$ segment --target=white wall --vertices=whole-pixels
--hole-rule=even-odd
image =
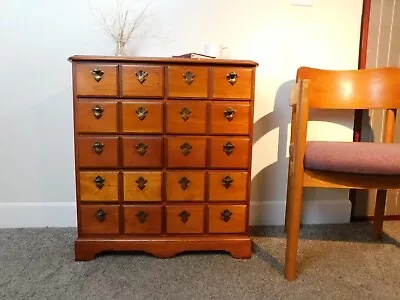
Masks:
[[[0,6],[1,45],[0,52],[1,61],[0,152],[0,227],[37,226],[62,226],[75,225],[75,204],[72,117],[71,67],[66,58],[75,54],[112,55],[115,47],[99,25],[95,8],[106,8],[112,1],[100,0],[93,1],[75,0],[64,1],[56,0],[2,0]],[[252,224],[282,224],[286,193],[288,127],[290,120],[288,97],[298,66],[305,65],[322,68],[343,69],[357,67],[362,0],[314,0],[314,7],[292,7],[287,0],[204,0],[200,1],[174,0],[153,0],[152,5],[152,16],[147,25],[145,34],[153,38],[136,38],[130,46],[130,55],[167,56],[193,51],[201,53],[206,43],[222,43],[229,47],[231,58],[250,59],[259,62],[260,66],[257,71],[255,121],[255,136],[253,170]],[[306,196],[304,222],[320,222],[324,216],[331,222],[346,222],[350,212],[347,191],[324,191],[308,190]],[[352,140],[352,112],[328,114],[329,122],[312,124],[309,139]]]

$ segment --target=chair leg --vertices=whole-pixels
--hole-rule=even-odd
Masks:
[[[288,173],[287,192],[286,202],[285,219],[285,226],[284,230],[286,234],[288,231],[290,221],[290,217],[291,201],[292,200],[290,196],[291,192],[291,188],[292,188],[291,184],[292,180],[291,167],[291,162],[289,161]]]
[[[374,219],[373,226],[372,239],[376,240],[381,238],[381,236],[383,228],[383,222],[385,210],[387,191],[388,190],[378,190],[377,192],[375,208]]]
[[[303,183],[304,173],[301,173],[296,176],[292,177],[291,186],[292,188],[289,196],[290,208],[288,217],[287,240],[286,251],[285,266],[284,275],[286,279],[291,281],[296,278],[297,262],[297,254],[299,234],[300,226],[301,212],[303,192]]]

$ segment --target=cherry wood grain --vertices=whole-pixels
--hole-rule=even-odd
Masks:
[[[168,81],[168,85],[167,89],[168,93],[168,98],[206,98],[208,93],[208,88],[209,68],[200,66],[167,66]],[[194,74],[193,80],[189,85],[185,80],[184,73],[190,72]]]
[[[124,201],[129,202],[161,202],[162,198],[161,196],[162,188],[162,172],[123,172],[124,197]],[[140,183],[140,178],[144,178],[145,182],[142,189]]]
[[[148,136],[144,136],[126,137],[122,137],[123,157],[123,167],[150,168],[162,168],[163,141],[161,136],[156,137]]]
[[[167,145],[166,157],[167,161],[167,168],[205,168],[206,164],[206,137],[194,137],[190,136],[176,137],[169,136],[166,141]],[[190,152],[186,156],[183,149],[185,144],[189,144]]]
[[[105,97],[108,96],[115,97],[118,95],[117,74],[117,64],[77,64],[75,72],[76,83],[76,87],[77,95],[82,96],[101,96]],[[92,72],[92,71],[98,69],[104,73],[99,81],[96,81]]]
[[[167,134],[206,134],[207,112],[207,106],[206,102],[202,101],[169,101],[166,105],[166,130]]]
[[[250,122],[249,123],[250,107],[250,103],[226,102],[213,102],[211,105],[210,130],[211,134],[223,135],[232,134],[241,135],[245,135],[249,134]]]
[[[193,234],[202,233],[204,228],[203,224],[204,216],[204,205],[167,205],[166,210],[166,232],[170,234]],[[183,216],[187,216],[186,218]]]
[[[124,230],[126,234],[160,234],[162,229],[162,207],[158,205],[123,205],[124,215]]]
[[[245,169],[248,167],[249,155],[249,138],[239,137],[215,137],[210,140],[210,144],[211,168],[215,169],[222,168],[232,168]],[[234,148],[230,154],[224,151],[224,146],[229,143],[233,144]]]
[[[97,136],[93,137],[85,137],[81,136],[77,138],[79,158],[79,162],[81,167],[90,167],[94,168],[99,167],[118,167],[118,137]]]
[[[209,221],[209,233],[241,233],[246,231],[246,217],[245,219],[246,205],[208,205],[209,214],[208,212]],[[225,219],[221,216],[226,212],[229,213],[230,217]]]
[[[117,205],[81,205],[81,214],[82,234],[119,234],[119,216],[118,212],[119,206]],[[96,218],[96,215],[99,210],[103,211],[105,213],[104,220],[100,220]]]
[[[209,201],[246,201],[247,191],[247,172],[227,171],[210,171],[208,174],[209,196]],[[227,177],[232,180],[230,185],[224,185],[224,181]]]
[[[122,101],[122,132],[127,133],[162,133],[163,129],[163,105],[158,101]],[[145,113],[144,118],[141,113],[143,110]]]
[[[96,101],[78,101],[76,109],[76,126],[79,133],[89,132],[90,133],[101,133],[105,132],[109,133],[113,133],[117,132],[117,102],[113,101]],[[101,116],[96,117],[93,111],[93,108],[97,108],[101,110]]]
[[[80,180],[80,201],[118,201],[118,172],[110,171],[100,171],[98,172],[80,172],[79,176]],[[95,180],[98,175],[104,180],[104,185],[100,188],[97,186]]]
[[[122,97],[137,97],[141,98],[146,97],[163,98],[164,88],[163,84],[164,82],[164,70],[162,66],[140,65],[132,65],[122,64]],[[138,80],[138,75],[140,75],[140,71],[148,73],[147,75],[142,83]]]
[[[214,67],[213,70],[212,95],[213,99],[219,99],[223,100],[227,99],[250,100],[252,96],[252,84],[253,68],[221,67]],[[236,83],[232,84],[228,81],[227,76],[230,72],[235,72],[237,75]]]
[[[186,201],[193,202],[204,201],[205,191],[205,172],[201,171],[170,171],[166,173],[166,200],[170,202],[177,201]],[[187,182],[187,185],[184,184]]]

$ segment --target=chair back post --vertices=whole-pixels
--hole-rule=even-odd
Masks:
[[[397,109],[386,109],[385,114],[384,134],[383,139],[383,143],[393,143],[394,141],[395,125],[396,121]]]

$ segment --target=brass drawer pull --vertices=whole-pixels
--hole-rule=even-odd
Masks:
[[[228,121],[232,121],[234,117],[234,115],[236,111],[230,107],[228,108],[224,111],[224,115],[225,117]]]
[[[138,153],[142,156],[144,156],[144,155],[147,151],[148,145],[144,143],[140,142],[141,143],[136,144],[136,146],[135,146]]]
[[[104,146],[104,144],[102,142],[98,141],[96,141],[92,146],[93,149],[97,155],[99,155],[103,152]]]
[[[148,75],[148,73],[146,71],[140,70],[134,74],[136,75],[138,81],[142,84],[145,82],[146,78]]]
[[[184,107],[180,112],[181,118],[185,121],[187,121],[191,113],[191,110],[186,107]]]
[[[189,143],[185,142],[185,143],[180,146],[180,147],[182,151],[185,156],[189,155],[191,152],[192,147]]]
[[[238,76],[239,75],[235,72],[233,71],[229,73],[226,76],[227,79],[231,85],[234,85],[236,83]]]
[[[185,210],[184,210],[178,215],[181,219],[182,223],[186,223],[189,219],[190,215],[190,213]]]
[[[222,185],[227,189],[229,189],[231,186],[233,181],[235,181],[229,176],[227,176],[223,178],[222,181]]]
[[[140,176],[141,177],[137,178],[136,182],[138,186],[139,189],[142,190],[146,187],[147,181],[146,179]]]
[[[230,211],[226,209],[222,212],[221,213],[221,220],[225,221],[223,222],[228,222],[230,219],[232,215],[232,211],[231,213]]]
[[[185,78],[185,82],[189,85],[191,85],[191,84],[193,81],[195,77],[195,74],[190,71],[188,71],[184,73],[183,76]]]
[[[185,190],[188,188],[190,181],[187,177],[186,178],[185,176],[181,178],[178,182],[181,186],[182,189]]]
[[[101,118],[104,111],[104,108],[100,107],[102,106],[97,105],[96,106],[92,108],[93,115],[94,115],[96,119],[100,119]]]
[[[99,209],[95,214],[96,219],[100,222],[103,222],[104,221],[106,217],[106,213],[103,209]]]
[[[96,82],[99,82],[101,80],[104,73],[101,69],[97,68],[91,71],[93,77]]]
[[[104,185],[105,179],[102,177],[98,175],[98,176],[95,177],[94,182],[96,186],[98,189],[102,189],[102,188]]]
[[[138,118],[142,121],[146,118],[148,111],[147,109],[141,106],[136,110],[136,114]]]
[[[148,217],[148,215],[145,211],[141,210],[137,212],[136,216],[139,222],[140,223],[142,224],[146,222]]]
[[[227,142],[227,143],[223,145],[223,150],[228,156],[233,152],[235,147],[231,142]]]

